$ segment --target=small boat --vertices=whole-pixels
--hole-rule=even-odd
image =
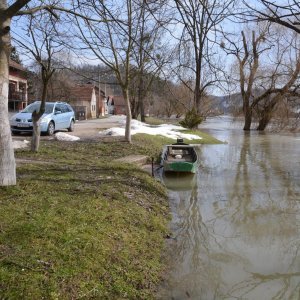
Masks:
[[[197,154],[193,146],[184,143],[182,139],[177,139],[177,143],[170,145],[166,145],[166,150],[163,156],[163,164],[164,172],[179,172],[192,173],[196,173],[197,167]]]

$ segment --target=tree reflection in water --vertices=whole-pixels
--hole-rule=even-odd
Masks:
[[[165,285],[160,292],[161,298],[170,299],[299,299],[300,287],[300,265],[299,254],[300,240],[299,236],[300,216],[299,202],[300,196],[300,155],[297,140],[290,136],[282,136],[254,134],[237,136],[235,132],[229,139],[229,145],[203,146],[199,154],[201,162],[196,182],[189,191],[169,191],[173,219],[171,227],[175,238],[170,246],[171,258],[171,270],[167,275]]]

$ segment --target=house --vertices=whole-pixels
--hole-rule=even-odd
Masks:
[[[8,105],[8,109],[11,111],[16,111],[21,110],[26,107],[28,103],[27,86],[28,86],[26,76],[26,70],[23,66],[16,62],[10,59],[9,64],[9,82]]]
[[[124,96],[108,96],[107,107],[108,105],[108,113],[116,115],[126,115],[126,108],[125,101],[123,97]]]
[[[107,113],[110,114],[114,114],[114,103],[113,96],[109,95],[108,97],[107,95],[106,107],[107,105]]]
[[[68,101],[75,111],[76,119],[80,120],[81,119],[87,119],[96,118],[100,116],[104,116],[107,109],[106,104],[105,93],[97,87],[92,84],[81,84],[73,86],[70,90],[70,95]]]

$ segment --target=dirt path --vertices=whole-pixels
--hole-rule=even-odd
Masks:
[[[91,138],[100,136],[98,134],[101,130],[113,127],[117,127],[120,126],[119,120],[118,118],[114,116],[110,116],[110,117],[99,119],[85,120],[81,121],[77,121],[75,124],[75,128],[74,132],[70,133],[71,134],[75,136],[77,136],[81,138]]]

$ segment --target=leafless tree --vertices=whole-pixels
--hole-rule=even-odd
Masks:
[[[17,16],[32,15],[44,10],[54,16],[56,10],[64,12],[69,12],[75,15],[80,16],[76,11],[59,6],[62,1],[56,1],[56,5],[50,4],[46,1],[41,1],[19,0],[7,2],[7,0],[0,0],[0,70],[0,130],[0,186],[16,185],[16,169],[13,146],[12,141],[9,123],[8,112],[8,101],[9,69],[8,65],[11,48],[11,30],[12,26],[19,26],[12,23],[12,19]]]
[[[136,116],[140,113],[142,122],[145,122],[144,101],[148,94],[155,79],[161,72],[164,65],[168,62],[170,55],[166,45],[163,42],[165,27],[164,25],[168,23],[170,19],[165,2],[167,1],[152,1],[141,0],[139,5],[140,13],[140,19],[137,28],[138,31],[137,38],[134,42],[133,55],[133,63],[135,67],[133,71],[135,74],[131,91],[132,99],[136,99],[133,103],[133,112]]]
[[[11,26],[12,18],[19,15],[29,14],[33,14],[38,11],[45,9],[51,10],[47,5],[43,5],[44,3],[40,1],[39,5],[33,8],[28,8],[25,10],[21,10],[31,1],[27,0],[17,0],[8,5],[6,0],[0,0],[0,26],[1,30],[0,37],[0,88],[1,92],[0,97],[0,171],[0,185],[3,186],[12,185],[16,184],[16,170],[14,154],[10,129],[8,115],[8,96],[9,70],[8,65],[11,48]]]
[[[295,34],[289,35],[278,28],[272,29],[267,25],[259,28],[258,31],[252,30],[249,38],[244,31],[241,32],[242,42],[238,43],[225,36],[226,42],[222,46],[226,53],[235,56],[237,61],[238,77],[241,95],[243,102],[243,110],[245,119],[244,130],[250,130],[254,112],[259,120],[258,130],[264,130],[270,121],[277,105],[283,96],[295,93],[299,87],[298,77],[300,70],[300,61],[299,42]]]
[[[221,23],[231,14],[231,10],[235,2],[234,0],[174,0],[179,16],[178,20],[182,25],[183,29],[179,41],[178,49],[179,65],[177,72],[179,78],[182,83],[194,93],[194,106],[199,114],[203,114],[201,102],[209,87],[216,86],[220,83],[220,78],[223,71],[216,59],[218,47],[214,47],[217,43],[217,32],[220,28]]]
[[[242,13],[243,17],[246,17],[247,20],[254,21],[267,21],[281,25],[294,31],[299,34],[300,32],[300,2],[297,0],[259,0],[255,1],[255,5],[249,1],[243,1],[244,5],[246,6],[247,10]]]
[[[138,38],[138,25],[141,19],[140,1],[126,0],[128,1],[120,1],[114,0],[106,2],[99,0],[90,2],[78,3],[75,0],[73,3],[74,7],[78,7],[80,13],[86,16],[93,16],[106,21],[101,23],[92,21],[86,22],[82,22],[81,18],[76,18],[76,36],[80,41],[81,46],[79,50],[86,49],[86,56],[92,56],[114,72],[122,91],[123,96],[125,100],[126,114],[125,140],[131,143],[131,121],[132,117],[130,105],[129,89],[133,74],[132,69],[132,59],[134,51],[134,44]]]
[[[63,50],[63,45],[57,40],[58,32],[57,26],[58,21],[57,18],[50,15],[46,12],[42,12],[37,15],[28,15],[26,22],[24,19],[23,29],[27,37],[25,41],[19,33],[14,39],[19,48],[23,50],[23,53],[36,62],[40,68],[39,73],[41,77],[42,86],[41,97],[41,104],[38,111],[32,112],[33,130],[31,148],[32,152],[37,152],[39,148],[40,134],[40,120],[45,111],[45,103],[47,99],[47,94],[50,81],[56,69],[61,67],[55,59],[56,55]],[[50,125],[54,127],[54,124]]]

